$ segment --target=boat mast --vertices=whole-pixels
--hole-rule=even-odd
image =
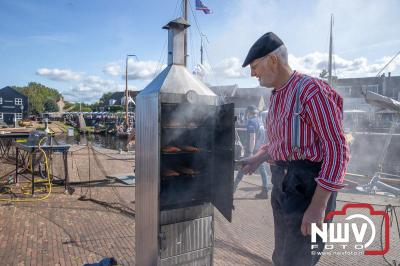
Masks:
[[[129,96],[128,91],[128,58],[131,57],[136,57],[137,61],[138,60],[137,56],[134,54],[128,54],[126,57],[126,62],[125,85],[125,122],[127,126],[127,128],[129,128],[129,124],[128,109],[129,104],[128,99]]]
[[[328,70],[328,82],[332,87],[332,65],[333,41],[332,33],[333,25],[333,14],[331,14],[330,31],[330,38],[329,53]]]

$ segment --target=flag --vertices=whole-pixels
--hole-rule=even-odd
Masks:
[[[209,8],[203,4],[201,0],[196,0],[196,10],[200,10],[204,12],[206,14],[210,14],[211,12]]]

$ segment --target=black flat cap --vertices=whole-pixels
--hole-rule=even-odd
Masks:
[[[249,64],[254,60],[262,57],[270,53],[279,47],[284,44],[280,38],[275,34],[272,32],[268,32],[262,36],[252,45],[242,66],[242,67],[246,67]]]

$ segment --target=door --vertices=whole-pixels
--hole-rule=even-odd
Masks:
[[[214,146],[213,153],[214,151],[213,170],[213,204],[224,216],[228,221],[232,221],[233,197],[234,162],[234,103],[219,106],[216,114],[216,118],[214,140]]]
[[[9,114],[3,114],[3,119],[4,123],[6,123],[8,125],[14,125],[14,115],[16,114],[12,114],[8,113]]]

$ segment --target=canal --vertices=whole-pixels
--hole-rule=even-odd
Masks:
[[[117,150],[128,151],[132,151],[134,147],[127,147],[127,138],[121,138],[117,136],[108,134],[109,135],[89,134],[75,134],[74,136],[70,137],[65,134],[59,134],[54,137],[58,142],[73,145],[85,145],[90,142],[94,146],[110,149]]]

